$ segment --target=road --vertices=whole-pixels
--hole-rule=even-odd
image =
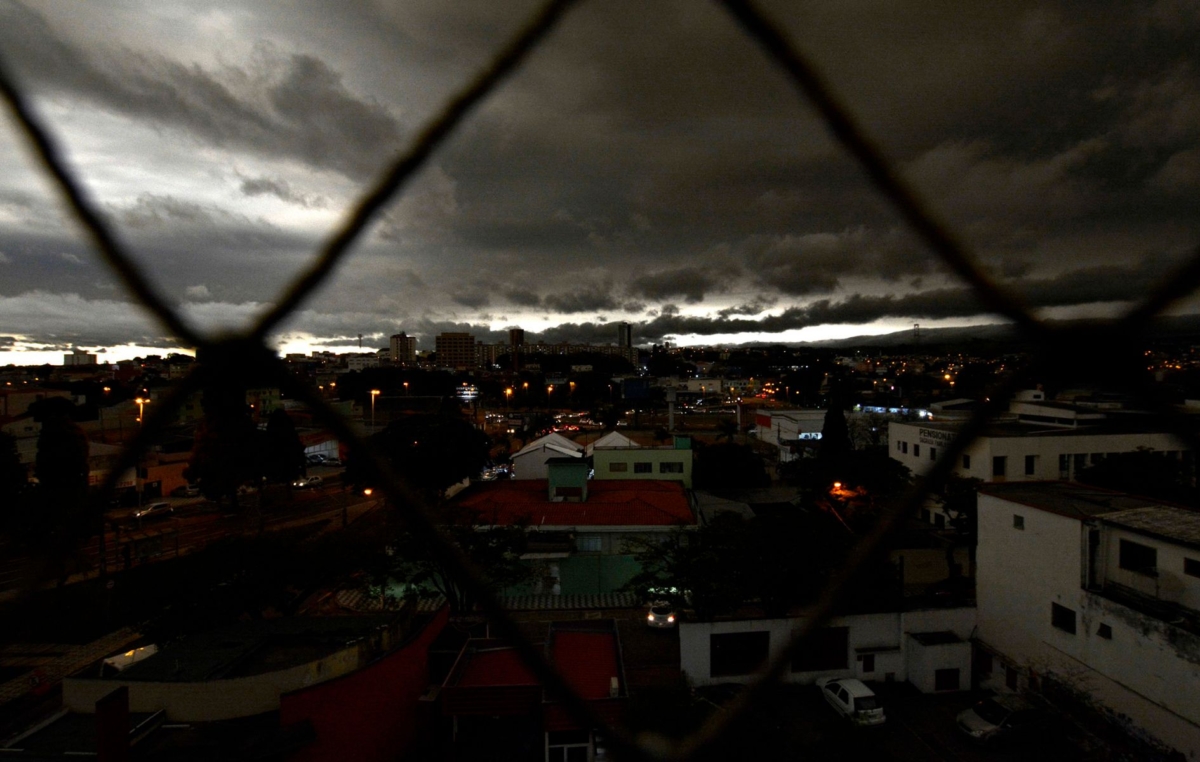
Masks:
[[[138,522],[132,518],[133,509],[119,509],[106,515],[106,531],[103,538],[106,568],[113,571],[135,565],[169,559],[198,551],[223,538],[327,521],[337,526],[344,515],[351,521],[377,506],[382,501],[345,491],[340,483],[335,481],[317,489],[294,491],[287,505],[278,504],[266,510],[259,511],[256,496],[248,496],[241,514],[225,516],[218,506],[201,498],[168,499],[176,509],[173,517]],[[0,599],[13,595],[29,584],[30,578],[39,576],[39,564],[35,558],[13,555],[11,546],[0,549]],[[92,537],[80,550],[77,565],[85,570],[71,578],[85,579],[95,575],[101,567],[101,537]]]

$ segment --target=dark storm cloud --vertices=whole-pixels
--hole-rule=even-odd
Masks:
[[[0,4],[0,48],[16,66],[22,80],[37,89],[78,98],[142,121],[183,130],[190,136],[218,146],[242,146],[267,155],[290,157],[361,179],[377,171],[382,158],[400,148],[401,127],[383,105],[348,92],[340,75],[314,55],[265,56],[256,69],[231,67],[213,72],[196,65],[187,65],[153,54],[122,50],[81,50],[55,33],[44,17],[19,3]]]
[[[307,208],[321,208],[329,205],[325,199],[301,193],[293,189],[287,181],[280,178],[257,177],[259,178],[243,178],[239,189],[243,195],[251,197],[269,195],[285,202]]]
[[[564,292],[553,292],[546,295],[542,298],[542,306],[548,310],[561,314],[572,314],[619,308],[620,302],[613,296],[611,283],[595,283],[577,290]]]
[[[721,296],[703,316],[664,305],[639,329],[642,342],[673,335],[779,331],[827,323],[862,324],[884,317],[979,318],[986,312],[968,290],[956,286],[833,141],[813,112],[715,4],[611,2],[579,4],[522,69],[469,118],[387,211],[336,278],[290,325],[328,338],[425,326],[483,324],[483,310],[562,317],[636,315],[653,304],[697,306]],[[1182,252],[1198,242],[1193,203],[1200,184],[1200,69],[1194,61],[1199,11],[1185,2],[1057,4],[805,4],[768,0],[769,9],[819,67],[848,108],[982,266],[1040,308],[1128,301],[1165,273],[1168,258],[1128,265],[1148,252]],[[389,4],[350,0],[337,7],[224,5],[239,43],[208,57],[192,49],[215,38],[196,21],[187,43],[89,32],[73,11],[0,1],[0,47],[42,102],[147,124],[188,156],[213,153],[211,175],[228,184],[228,207],[190,197],[176,184],[113,191],[112,214],[169,293],[204,295],[213,306],[267,302],[314,248],[313,225],[286,226],[328,197],[330,207],[347,201],[316,168],[362,179],[519,24],[523,10],[486,2],[447,5],[431,0]],[[0,218],[21,220],[20,236],[0,225],[1,296],[51,287],[97,299],[96,271],[85,248],[64,236],[56,243],[33,188],[0,183]],[[553,328],[546,336],[611,342],[611,323],[599,319]],[[269,196],[294,206],[269,223],[246,216],[247,198]],[[117,161],[81,140],[80,162]],[[142,176],[170,177],[170,146],[163,145],[160,166]],[[170,16],[145,7],[162,29]]]
[[[673,269],[659,271],[638,277],[632,281],[630,289],[635,295],[653,300],[661,300],[673,297],[682,297],[688,304],[701,303],[709,292],[724,290],[732,273],[717,274],[707,268],[693,267],[681,267]]]

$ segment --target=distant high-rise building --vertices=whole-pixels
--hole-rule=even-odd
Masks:
[[[407,336],[404,332],[390,336],[390,358],[393,363],[410,364],[414,364],[416,357],[416,338]]]
[[[475,338],[471,334],[463,332],[440,333],[435,340],[435,346],[438,365],[453,368],[475,368],[479,365]]]
[[[632,341],[632,325],[626,322],[618,323],[618,345],[623,348],[629,348],[633,346]]]
[[[509,345],[514,348],[520,347],[525,344],[525,333],[524,329],[518,328],[511,328],[509,331]]]
[[[93,365],[97,364],[98,356],[95,354],[87,353],[80,350],[72,350],[72,352],[64,355],[63,366]]]

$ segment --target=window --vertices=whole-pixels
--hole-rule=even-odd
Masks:
[[[936,460],[937,458],[937,452],[936,448],[932,447],[930,449],[930,460]]]
[[[1155,575],[1157,564],[1157,552],[1155,548],[1127,540],[1121,539],[1119,545],[1119,568],[1142,574]]]
[[[981,675],[990,675],[993,671],[993,659],[992,654],[976,651],[976,671]]]
[[[908,443],[903,441],[900,443],[901,447],[901,451],[904,455],[908,453]]]
[[[671,473],[682,474],[684,471],[683,462],[661,462],[659,465],[659,473]]]
[[[576,550],[579,552],[602,552],[602,537],[598,535],[579,535],[576,539]]]
[[[608,467],[609,472],[628,472],[628,463],[620,462],[610,462]]]
[[[964,454],[962,457],[962,465],[963,469],[969,470],[971,467],[971,460],[970,455]]]
[[[1019,682],[1019,673],[1014,667],[1006,667],[1005,683],[1007,688],[1014,691],[1018,690]]]
[[[920,445],[918,444],[914,444],[913,447],[913,453],[914,457],[919,457],[920,455]]]
[[[1196,577],[1200,577],[1200,560],[1185,558],[1184,561],[1183,570],[1185,575]]]
[[[634,473],[643,473],[645,474],[654,473],[652,468],[653,464],[649,462],[634,462]]]
[[[1014,514],[1012,520],[1013,529],[1024,530],[1025,527],[1024,518],[1023,516]]]
[[[935,691],[955,691],[959,690],[960,684],[960,670],[956,668],[935,669]]]
[[[1076,612],[1070,609],[1056,603],[1052,603],[1052,613],[1051,622],[1052,626],[1063,631],[1073,635],[1076,633]]]
[[[1113,636],[1111,626],[1107,624],[1102,623],[1098,626],[1097,635],[1101,638],[1111,640]]]
[[[1004,477],[1006,470],[1006,456],[995,456],[993,458],[992,473],[993,477]]]
[[[865,674],[873,673],[875,670],[875,654],[865,654],[860,657],[862,666],[861,672]]]
[[[710,668],[712,677],[727,676],[739,676],[752,674],[767,659],[769,642],[769,633],[765,631],[753,632],[718,634],[710,634]]]
[[[1066,479],[1069,475],[1070,463],[1070,456],[1067,454],[1060,454],[1058,459],[1059,461],[1059,466],[1060,478]]]
[[[792,672],[820,671],[838,669],[845,669],[848,665],[849,627],[827,627],[811,633],[804,651],[794,658],[791,666]]]
[[[1026,455],[1024,459],[1024,472],[1026,476],[1033,476],[1036,474],[1037,466],[1037,460],[1038,456],[1034,455]]]
[[[1073,469],[1076,476],[1087,467],[1087,454],[1075,454],[1072,456],[1073,460]]]

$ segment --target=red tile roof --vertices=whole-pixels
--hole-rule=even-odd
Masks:
[[[479,514],[481,523],[510,526],[525,518],[534,526],[671,526],[695,523],[686,492],[681,483],[673,481],[625,480],[589,481],[587,501],[551,503],[548,499],[548,485],[546,480],[508,480],[478,484],[461,494],[460,505]]]
[[[509,647],[502,647],[491,650],[484,650],[471,654],[469,660],[456,683],[457,687],[494,686],[523,686],[540,685],[540,682],[522,661],[516,650]]]
[[[565,630],[555,633],[552,649],[552,661],[568,685],[584,699],[603,699],[610,697],[610,682],[613,677],[621,678],[613,632],[580,632]]]

